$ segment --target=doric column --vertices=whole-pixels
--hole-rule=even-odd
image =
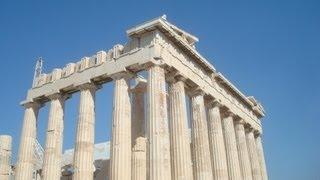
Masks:
[[[210,149],[209,145],[208,132],[206,116],[203,93],[201,92],[197,92],[192,95],[191,99],[191,103],[192,109],[191,107],[192,117],[192,152],[193,162],[194,176],[195,180],[208,180],[213,178],[212,171],[210,156]]]
[[[246,180],[252,180],[252,174],[250,160],[248,152],[248,147],[246,141],[245,131],[244,126],[244,121],[240,119],[239,119],[235,121],[235,128],[237,143],[238,153],[239,157],[239,161],[243,179]]]
[[[131,104],[129,92],[129,83],[130,77],[126,74],[116,74],[113,78],[115,83],[114,93],[113,112],[112,133],[111,146],[110,169],[111,167],[110,176],[110,180],[131,180],[131,147],[132,149],[131,142]]]
[[[186,100],[184,83],[182,80],[174,81],[170,83],[169,90],[169,114],[170,116],[169,121],[171,149],[171,155],[172,179],[177,180],[193,180],[192,167],[191,157],[190,144],[188,138],[187,112],[186,105]]]
[[[95,113],[95,92],[97,88],[94,84],[86,84],[85,85],[81,85],[80,90],[80,95],[79,116],[78,121],[76,138],[74,156],[74,163],[73,161],[74,169],[73,180],[93,180],[94,166],[94,135]]]
[[[255,142],[254,133],[252,128],[247,128],[246,131],[246,137],[248,148],[249,155],[251,164],[252,174],[253,180],[261,180],[261,170],[258,157],[257,150]]]
[[[0,179],[3,180],[10,180],[11,163],[12,149],[12,140],[11,136],[5,135],[0,135]]]
[[[163,68],[157,65],[154,65],[148,69],[148,83],[147,87],[148,107],[148,122],[147,129],[148,127],[149,149],[148,155],[149,163],[149,180],[171,180],[170,154],[170,141],[169,136],[168,117],[167,108],[166,89],[165,72]]]
[[[146,161],[147,139],[143,137],[139,137],[135,139],[135,144],[132,150],[132,179],[130,180],[147,180],[147,165]]]
[[[45,149],[43,166],[42,171],[43,172],[42,177],[43,180],[60,180],[61,174],[62,149],[63,141],[63,137],[64,119],[63,121],[64,113],[64,102],[67,97],[60,94],[54,94],[49,97],[51,100],[50,110],[49,114],[47,132]]]
[[[222,124],[223,128],[226,151],[227,162],[228,168],[229,180],[241,180],[242,178],[237,149],[237,146],[235,132],[233,118],[233,114],[229,111],[227,111],[223,113],[224,118],[223,116]]]
[[[228,170],[226,156],[224,140],[221,122],[220,107],[219,103],[216,101],[209,103],[208,112],[208,122],[209,138],[211,155],[211,159],[213,171],[213,179],[216,180],[228,180]]]
[[[135,78],[136,82],[136,83],[135,87],[131,90],[132,94],[132,128],[131,126],[132,133],[131,131],[132,137],[132,148],[135,144],[134,143],[137,138],[141,137],[145,137],[145,94],[147,90],[147,85],[146,80],[140,77]]]
[[[33,165],[35,147],[36,137],[36,131],[37,119],[38,111],[40,106],[38,103],[32,102],[34,103],[28,103],[24,105],[26,109],[25,110],[24,118],[21,136],[20,141],[20,145],[19,150],[18,159],[15,172],[15,180],[31,180],[32,178],[34,167],[34,163]]]
[[[132,124],[131,128],[132,132],[131,131],[132,137],[132,159],[131,163],[132,169],[132,180],[147,180],[147,156],[146,152],[147,141],[145,131],[145,94],[147,87],[146,80],[141,77],[137,77],[135,80],[136,82],[134,88],[131,89],[132,95]]]
[[[264,152],[261,138],[261,134],[259,132],[256,136],[256,140],[257,152],[259,160],[261,171],[262,180],[268,180],[267,170],[264,156]]]

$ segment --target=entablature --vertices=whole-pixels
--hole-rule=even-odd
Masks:
[[[217,82],[216,77],[218,73],[214,72],[211,74],[202,67],[194,62],[192,57],[191,57],[182,50],[174,43],[164,34],[160,31],[155,30],[158,32],[155,37],[157,40],[155,45],[157,54],[159,59],[163,59],[164,63],[170,67],[167,69],[174,69],[179,72],[179,74],[188,79],[187,81],[191,82],[191,86],[197,86],[204,91],[207,95],[212,96],[213,99],[217,99],[225,106],[247,121],[251,124],[257,129],[261,130],[261,124],[259,118],[263,117],[254,111],[253,112],[254,105],[252,102],[228,81],[224,77],[222,80],[221,72],[219,76],[221,78],[220,80],[225,83]]]
[[[38,101],[44,102],[49,101],[48,95],[61,92],[69,94],[79,90],[79,86],[86,83],[102,84],[111,81],[113,75],[121,72],[128,71],[133,74],[146,69],[152,64],[162,64],[162,66],[167,68],[167,71],[174,69],[183,77],[190,86],[197,87],[203,90],[208,98],[216,100],[243,119],[247,121],[257,130],[262,131],[261,127],[260,118],[264,116],[264,111],[262,105],[252,97],[247,97],[240,91],[220,73],[216,71],[214,67],[195,50],[190,43],[198,39],[172,25],[162,18],[158,18],[126,31],[131,40],[124,46],[120,45],[115,45],[110,51],[100,51],[92,56],[83,58],[79,61],[75,63],[70,63],[61,69],[54,69],[51,73],[45,74],[41,74],[35,81],[35,86],[30,89],[26,99],[23,103]],[[188,36],[189,40],[183,39],[182,35]]]

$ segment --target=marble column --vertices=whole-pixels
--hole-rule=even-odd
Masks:
[[[262,180],[268,180],[267,170],[264,156],[264,152],[261,138],[261,134],[259,132],[256,136],[256,140],[257,152],[259,160],[261,171]]]
[[[61,175],[62,157],[63,134],[64,122],[64,102],[67,97],[60,94],[55,94],[48,97],[51,99],[50,112],[49,111],[48,125],[46,135],[47,135],[44,155],[44,159],[42,171],[42,180],[60,180]]]
[[[213,179],[211,162],[210,157],[210,149],[208,136],[208,132],[206,116],[203,93],[199,91],[194,93],[191,98],[192,126],[192,148],[193,166],[194,176],[195,180],[206,180]]]
[[[233,119],[233,114],[229,111],[227,111],[223,113],[224,118],[223,116],[222,124],[223,128],[226,151],[227,162],[228,168],[229,180],[241,180],[242,178],[239,160],[237,146],[235,132],[234,124]]]
[[[131,90],[132,94],[132,124],[131,128],[132,140],[132,148],[135,144],[134,143],[138,137],[145,137],[145,94],[147,90],[147,85],[146,80],[140,77],[135,78],[136,82],[136,83],[135,87]]]
[[[243,179],[246,180],[252,180],[252,173],[251,169],[250,158],[248,152],[248,147],[246,141],[245,131],[244,126],[244,121],[240,119],[239,119],[235,121],[235,131],[237,142],[238,153],[239,157],[239,161]]]
[[[94,132],[95,126],[94,128],[95,120],[95,92],[98,88],[92,84],[84,84],[86,85],[81,85],[80,90],[80,95],[79,114],[78,121],[76,138],[73,164],[74,168],[73,180],[93,180],[94,166]]]
[[[148,83],[147,88],[148,110],[148,123],[147,127],[149,142],[149,149],[148,153],[149,165],[148,180],[171,180],[170,151],[170,145],[169,132],[168,121],[167,104],[167,100],[165,74],[165,70],[161,67],[157,65],[154,65],[148,69]]]
[[[0,135],[0,179],[3,180],[10,180],[11,163],[12,149],[12,140],[11,136],[7,135]]]
[[[146,158],[147,144],[147,139],[144,137],[137,137],[139,138],[136,138],[134,145],[135,144],[132,150],[132,180],[147,180],[147,162]]]
[[[132,140],[132,159],[131,163],[132,169],[132,180],[147,180],[147,150],[146,145],[147,147],[147,141],[145,131],[145,95],[147,87],[146,80],[141,77],[137,77],[135,80],[135,86],[131,89],[132,97],[132,124],[131,128]]]
[[[211,159],[213,171],[213,179],[216,180],[228,180],[228,170],[226,157],[225,146],[222,128],[220,110],[220,106],[218,102],[216,101],[212,101],[214,102],[209,103],[208,110],[208,124],[209,138],[211,155]]]
[[[36,135],[37,117],[40,106],[38,103],[32,102],[34,103],[28,103],[24,105],[26,109],[25,110],[24,118],[21,137],[20,140],[20,145],[19,150],[18,159],[15,172],[15,180],[31,180],[33,175],[34,165],[34,153],[35,149]]]
[[[131,180],[131,147],[132,149],[131,142],[131,103],[130,99],[129,90],[130,82],[129,84],[130,77],[126,74],[118,74],[113,77],[115,83],[114,94],[113,110],[112,135],[111,143],[110,172],[110,180]]]
[[[246,131],[246,137],[248,148],[249,155],[251,164],[252,174],[253,180],[261,180],[261,170],[258,157],[257,150],[255,142],[254,133],[252,128],[247,128]]]
[[[170,116],[169,121],[171,149],[171,157],[172,175],[172,179],[177,180],[192,180],[193,178],[192,170],[191,153],[189,140],[188,135],[187,112],[186,105],[185,86],[183,80],[176,80],[178,81],[173,80],[170,84],[169,89],[169,114]]]

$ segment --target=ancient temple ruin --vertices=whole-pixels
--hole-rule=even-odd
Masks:
[[[84,57],[76,63],[70,63],[60,69],[54,69],[49,73],[39,73],[22,104],[25,109],[19,152],[14,174],[16,180],[31,180],[35,178],[34,173],[37,166],[35,162],[37,115],[39,110],[44,104],[49,102],[50,106],[46,143],[43,149],[43,161],[40,167],[39,179],[48,180],[57,180],[64,177],[62,167],[68,165],[72,170],[67,179],[80,180],[106,179],[113,180],[253,180],[267,180],[267,174],[261,137],[262,133],[261,119],[265,115],[262,105],[252,96],[246,96],[239,90],[197,51],[196,46],[198,38],[173,25],[164,16],[142,23],[126,31],[130,40],[124,45],[116,45],[108,51],[100,51],[90,57]],[[103,83],[114,83],[113,104],[112,137],[110,144],[110,157],[104,166],[97,167],[94,157],[95,95]],[[64,113],[64,104],[75,92],[80,92],[80,100],[76,136],[72,157],[67,164],[62,164],[65,160],[62,152]],[[190,125],[188,125],[188,112],[191,112],[190,119]],[[145,72],[146,76],[138,76],[140,72]]]

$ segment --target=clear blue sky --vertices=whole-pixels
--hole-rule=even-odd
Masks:
[[[17,153],[22,123],[23,110],[18,103],[25,98],[26,93],[32,82],[33,71],[36,58],[42,56],[45,60],[45,70],[49,71],[56,67],[61,67],[71,61],[76,61],[85,56],[91,55],[102,49],[108,49],[117,43],[125,43],[127,39],[125,32],[129,27],[163,14],[167,14],[168,20],[199,37],[200,41],[197,45],[197,49],[221,72],[247,95],[253,95],[262,102],[267,112],[267,116],[263,120],[265,152],[270,179],[275,180],[320,180],[320,174],[320,106],[320,3],[316,1],[279,0],[259,1],[194,1],[189,3],[185,1],[128,1],[104,1],[100,0],[88,1],[28,1],[0,0],[0,55],[1,61],[0,116],[0,134],[11,134],[14,139],[14,153]],[[112,96],[112,84],[107,84],[97,95],[96,143],[108,140],[110,136],[110,131]],[[66,103],[65,137],[64,148],[72,148],[75,137],[75,126],[78,104],[78,94]],[[42,108],[39,117],[39,140],[43,145],[48,113],[48,108]]]

